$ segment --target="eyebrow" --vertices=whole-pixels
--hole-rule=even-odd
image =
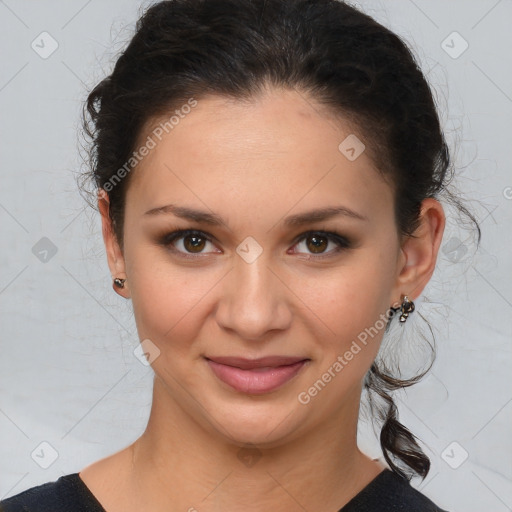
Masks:
[[[284,225],[290,227],[294,227],[306,224],[327,220],[333,217],[340,215],[364,221],[369,221],[367,217],[346,207],[341,206],[333,207],[335,206],[316,209],[286,217],[283,221]],[[169,204],[164,206],[151,209],[143,215],[154,216],[162,214],[171,214],[177,217],[188,220],[215,226],[222,225],[226,225],[222,218],[217,214],[182,206],[178,206],[173,204]]]

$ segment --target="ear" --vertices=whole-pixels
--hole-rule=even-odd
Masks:
[[[445,214],[442,206],[436,199],[428,198],[422,201],[420,213],[420,224],[412,236],[405,237],[400,250],[399,265],[397,271],[397,276],[392,297],[395,302],[401,303],[402,296],[407,295],[412,301],[419,296],[429,281],[435,269],[437,257],[445,226]]]
[[[103,240],[105,245],[108,263],[109,268],[112,276],[112,284],[113,288],[118,294],[127,299],[130,297],[128,280],[124,284],[124,288],[118,288],[113,283],[114,278],[126,279],[126,274],[124,257],[113,229],[112,222],[109,216],[110,203],[107,192],[102,189],[98,193],[98,208],[101,215]]]

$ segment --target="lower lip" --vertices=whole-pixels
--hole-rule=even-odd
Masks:
[[[294,364],[281,366],[272,368],[245,370],[239,368],[226,365],[207,360],[208,363],[214,374],[222,381],[238,391],[249,394],[264,394],[275,390],[282,386],[296,375],[301,369],[307,361],[306,360],[300,361]]]

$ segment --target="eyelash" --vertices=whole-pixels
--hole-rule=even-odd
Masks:
[[[312,230],[304,233],[295,239],[294,246],[298,244],[313,235],[319,235],[335,243],[337,247],[327,253],[320,253],[318,256],[313,253],[308,254],[309,259],[314,259],[318,260],[328,258],[342,251],[351,247],[351,243],[346,237],[335,231]],[[172,246],[172,243],[187,236],[196,236],[204,239],[208,242],[212,243],[213,239],[206,233],[202,231],[193,229],[180,229],[167,234],[160,240],[160,244],[166,247],[171,246],[171,250],[182,257],[190,259],[196,259],[204,256],[204,253],[186,253],[178,250]]]

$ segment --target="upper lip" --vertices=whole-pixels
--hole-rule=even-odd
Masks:
[[[210,360],[216,363],[222,364],[235,367],[246,370],[264,367],[275,367],[294,364],[298,362],[307,360],[307,358],[301,357],[273,356],[262,357],[264,358],[251,359],[236,357],[207,357],[206,359]]]

